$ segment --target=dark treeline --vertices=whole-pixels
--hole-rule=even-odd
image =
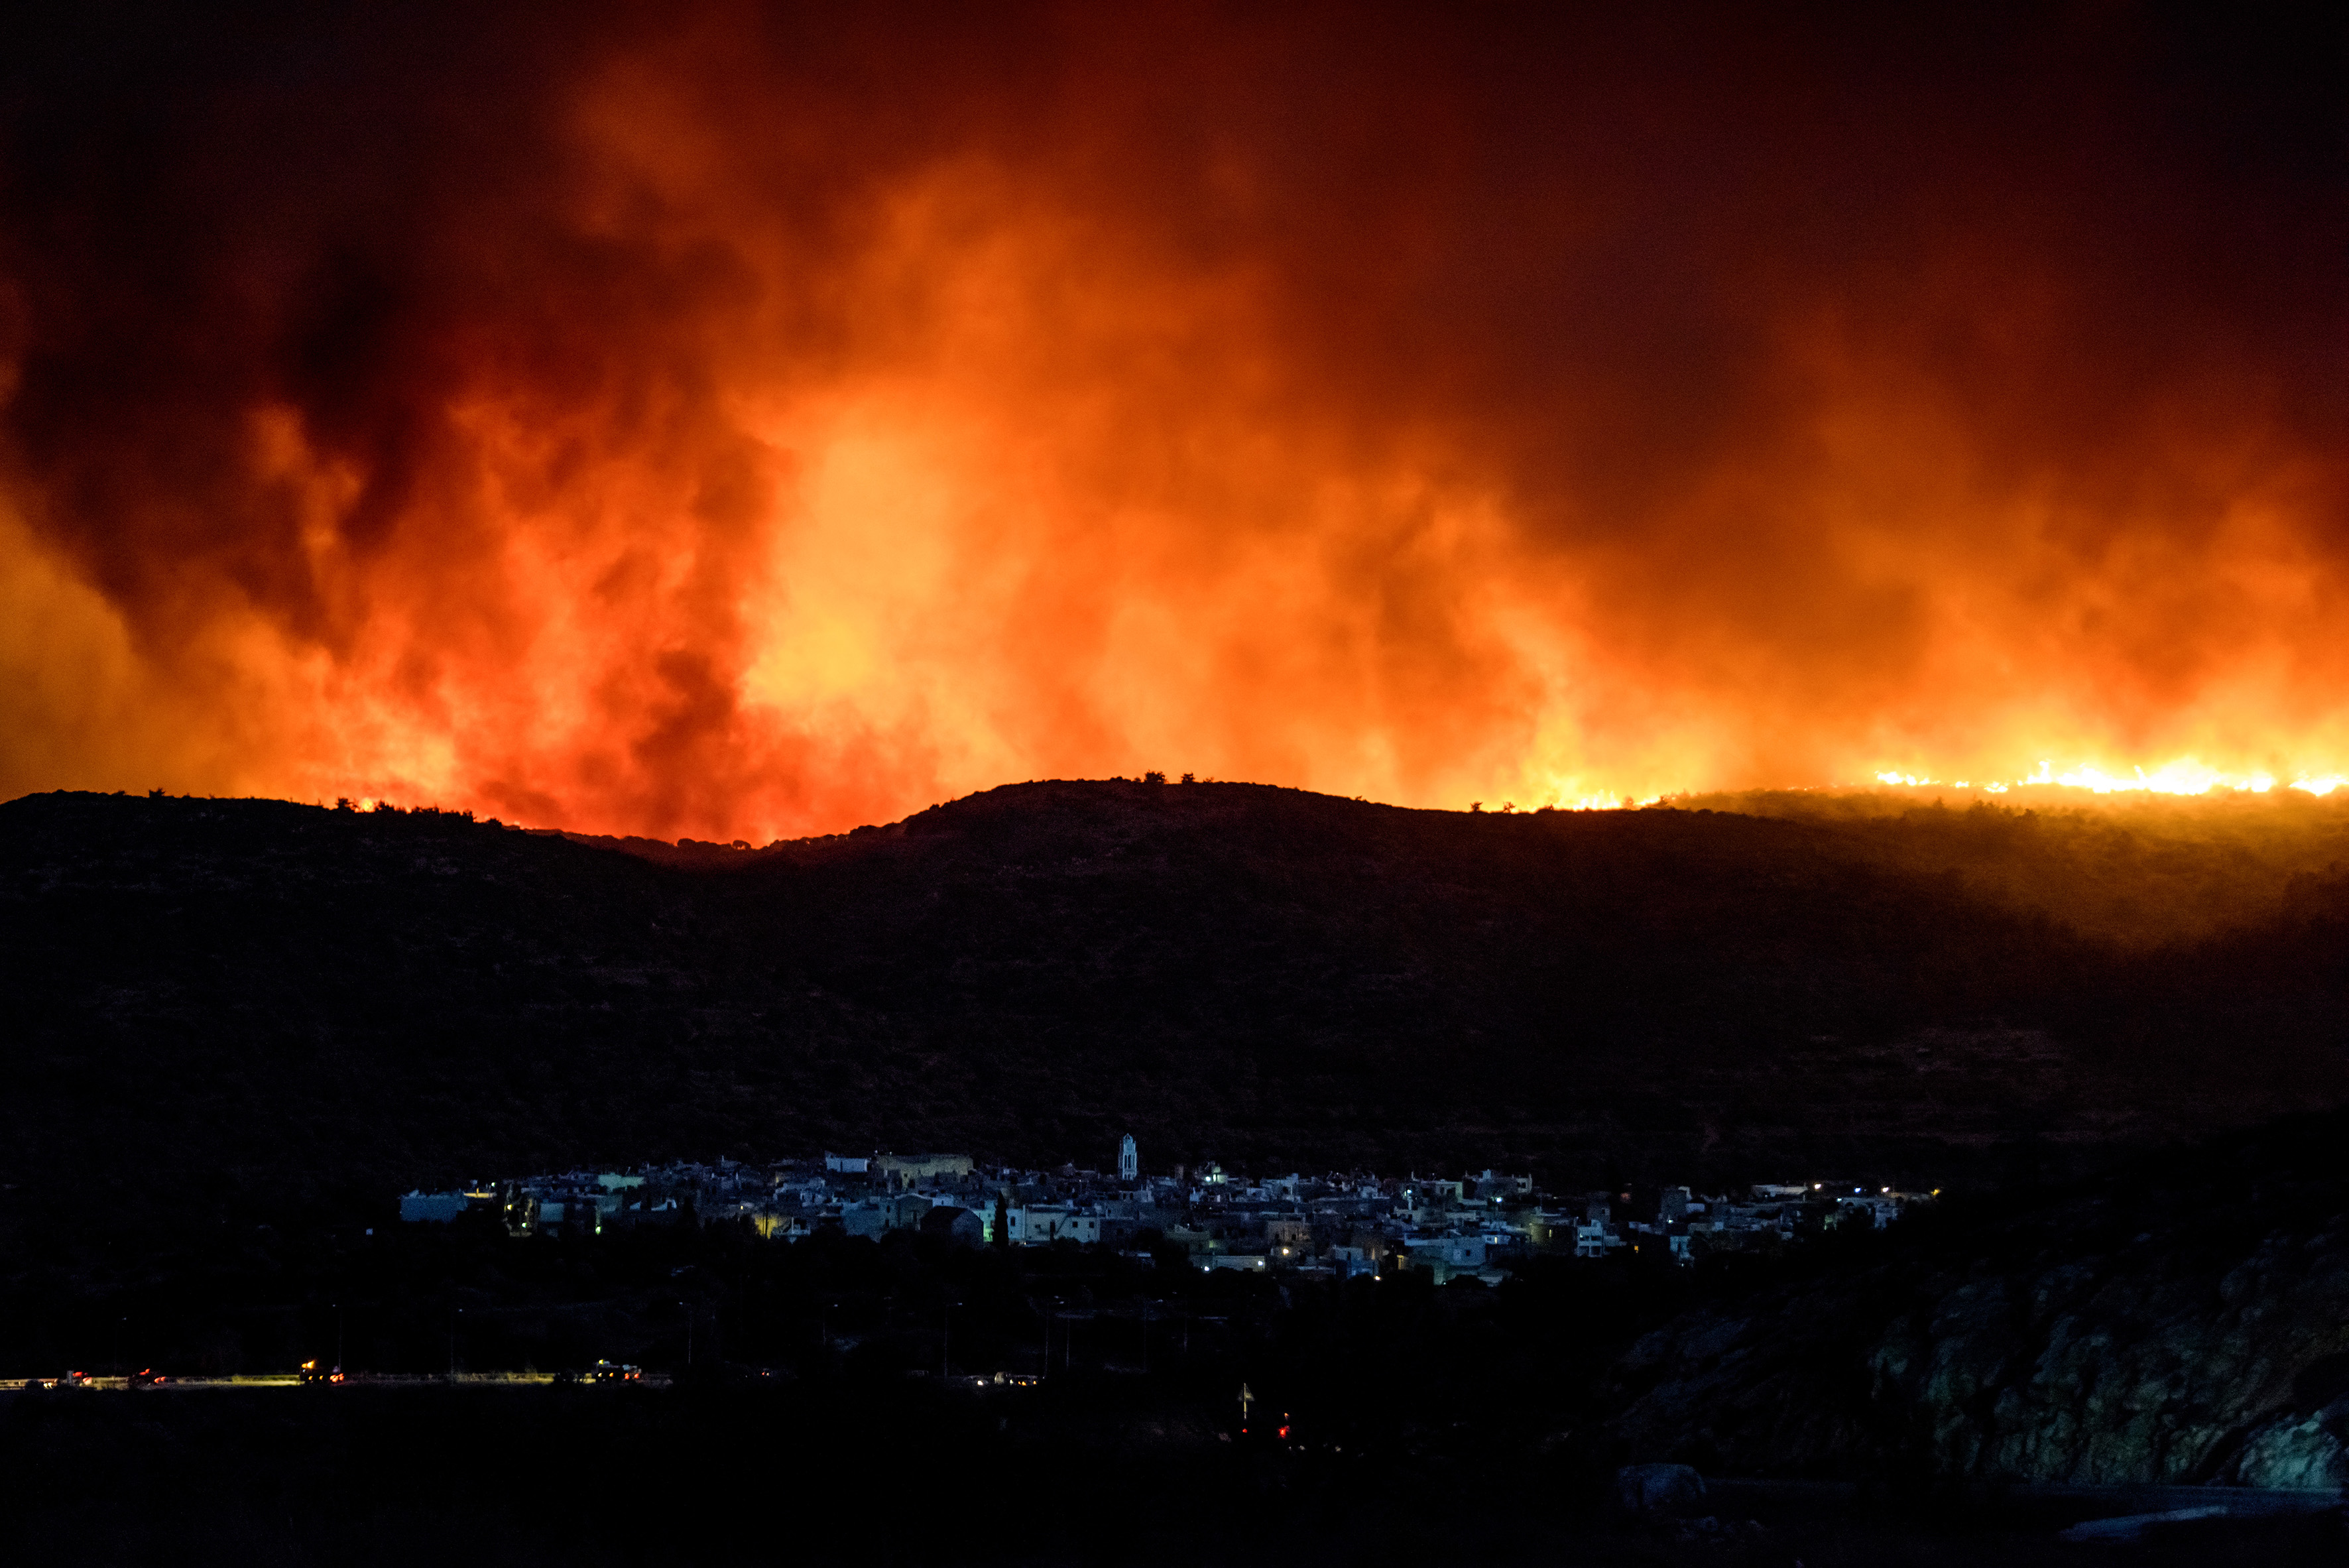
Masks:
[[[1178,1248],[957,1248],[905,1232],[877,1242],[827,1233],[797,1244],[771,1243],[735,1225],[662,1227],[588,1238],[512,1237],[486,1222],[363,1234],[258,1233],[193,1239],[151,1255],[140,1279],[95,1285],[60,1274],[17,1281],[0,1303],[0,1338],[30,1375],[154,1369],[196,1377],[287,1371],[306,1359],[357,1373],[579,1372],[605,1358],[685,1378],[865,1382],[1003,1372],[1059,1386],[1133,1377],[1222,1410],[1243,1382],[1304,1412],[1320,1439],[1368,1449],[1395,1447],[1404,1428],[1441,1429],[1473,1414],[1486,1439],[1530,1440],[1554,1427],[1630,1333],[1651,1326],[1739,1271],[1725,1263],[1697,1275],[1648,1260],[1534,1260],[1505,1286],[1433,1286],[1426,1273],[1322,1283],[1192,1268]],[[1848,1237],[1816,1249],[1826,1258],[1855,1251]],[[1784,1274],[1785,1262],[1745,1266]]]
[[[1531,1271],[1522,1284],[1432,1288],[1424,1275],[1323,1285],[1190,1269],[1176,1252],[1149,1262],[1099,1248],[958,1249],[914,1234],[775,1244],[729,1224],[647,1229],[595,1238],[511,1237],[493,1223],[461,1222],[366,1234],[258,1230],[191,1236],[149,1256],[140,1279],[97,1289],[62,1274],[16,1281],[0,1302],[0,1342],[107,1372],[113,1356],[177,1374],[274,1369],[342,1354],[354,1372],[579,1368],[605,1357],[675,1374],[676,1387],[327,1387],[273,1391],[0,1392],[0,1437],[12,1459],[0,1488],[0,1543],[43,1561],[227,1561],[243,1553],[285,1561],[707,1562],[852,1554],[866,1562],[1411,1562],[1441,1548],[1537,1553],[1603,1522],[1603,1475],[1563,1429],[1629,1332],[1661,1321],[1692,1287],[1678,1272],[1626,1262]],[[1000,1369],[1043,1381],[979,1391],[949,1380]],[[1488,1494],[1506,1480],[1515,1501],[1495,1511]]]

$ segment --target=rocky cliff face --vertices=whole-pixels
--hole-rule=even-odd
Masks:
[[[1871,1394],[1921,1427],[1935,1468],[1951,1473],[2096,1484],[2219,1480],[2266,1486],[2334,1486],[2349,1480],[2340,1423],[2349,1406],[2310,1386],[2349,1345],[2349,1235],[2333,1227],[2310,1236],[2283,1231],[2262,1237],[2225,1273],[2170,1268],[2158,1235],[2121,1252],[2016,1277],[1968,1280],[1889,1325],[1870,1351]]]
[[[2349,1229],[2341,1185],[2316,1170],[2331,1140],[2306,1130],[2235,1147],[2164,1180],[2141,1171],[2036,1213],[1928,1221],[1914,1238],[1888,1237],[1879,1253],[1695,1312],[1641,1340],[1619,1364],[1612,1431],[1629,1458],[1684,1460],[1727,1473],[1910,1474],[2070,1484],[2223,1482],[2282,1488],[2349,1485]]]

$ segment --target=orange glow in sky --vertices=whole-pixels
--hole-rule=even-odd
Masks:
[[[1699,789],[1916,780],[2331,789],[2349,769],[2349,315],[2338,268],[2349,209],[2318,51],[2289,37],[2193,34],[2125,7],[1935,23],[1868,12],[1653,18],[1429,10],[800,10],[712,5],[503,24],[429,12],[316,18],[299,36],[59,36],[16,67],[0,165],[0,796],[57,787],[392,799],[586,830],[757,841],[888,819],[999,781],[1170,769],[1434,806],[1586,804]]]

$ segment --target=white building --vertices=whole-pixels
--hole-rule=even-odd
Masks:
[[[1889,1195],[1865,1195],[1837,1198],[1839,1208],[1867,1215],[1875,1229],[1885,1228],[1899,1216],[1900,1204],[1898,1199]]]
[[[1118,1159],[1118,1173],[1121,1181],[1131,1183],[1139,1178],[1138,1149],[1134,1139],[1131,1134],[1122,1137]]]
[[[1582,1258],[1603,1257],[1624,1244],[1620,1237],[1612,1232],[1605,1222],[1586,1220],[1575,1227],[1575,1256]]]
[[[1423,1238],[1413,1243],[1410,1249],[1414,1264],[1441,1264],[1445,1270],[1473,1272],[1485,1268],[1487,1259],[1487,1243],[1482,1235],[1455,1235]]]
[[[1100,1243],[1102,1220],[1098,1214],[1079,1212],[1061,1205],[1031,1205],[1009,1209],[1007,1215],[1010,1243],[1019,1245],[1046,1245],[1056,1240],[1065,1239],[1082,1243]]]
[[[450,1222],[467,1208],[467,1195],[462,1191],[431,1193],[414,1191],[402,1196],[399,1202],[400,1219],[405,1222]]]

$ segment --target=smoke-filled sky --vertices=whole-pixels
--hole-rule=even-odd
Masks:
[[[755,841],[885,819],[1006,779],[1185,770],[1433,805],[1559,802],[1693,789],[2197,763],[2287,781],[2349,766],[2349,167],[2344,38],[2240,7],[1880,6],[47,6],[0,34],[0,786],[389,798],[584,829]]]

